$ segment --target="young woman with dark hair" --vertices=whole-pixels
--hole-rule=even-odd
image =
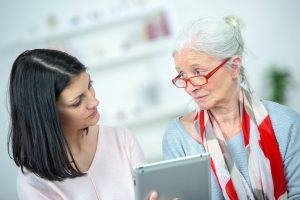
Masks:
[[[10,134],[10,144],[14,161],[20,168],[17,183],[18,194],[20,199],[69,199],[76,200],[109,199],[134,199],[133,191],[132,170],[134,166],[144,162],[143,154],[137,142],[127,129],[102,126],[97,125],[100,117],[97,108],[99,102],[96,97],[89,74],[86,71],[86,67],[74,57],[61,51],[45,49],[37,49],[26,51],[17,57],[11,70],[9,90],[11,119]]]

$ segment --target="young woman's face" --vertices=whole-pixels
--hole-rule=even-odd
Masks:
[[[100,117],[97,108],[99,102],[96,98],[94,88],[92,87],[90,78],[88,73],[83,72],[76,76],[72,79],[70,83],[62,92],[59,97],[57,101],[58,106],[58,110],[60,115],[61,124],[63,128],[65,133],[73,132],[84,129],[90,126],[96,125]]]
[[[200,86],[195,86],[188,82],[185,90],[193,99],[196,102],[200,109],[204,110],[211,109],[218,106],[226,105],[226,103],[232,99],[233,92],[236,90],[236,73],[231,72],[227,70],[223,66],[208,79],[208,83],[204,85]],[[203,75],[207,74],[217,66],[221,64],[223,61],[217,60],[205,53],[201,53],[190,49],[188,49],[176,54],[175,54],[174,58],[176,69],[180,75],[181,78],[188,78],[192,76]]]

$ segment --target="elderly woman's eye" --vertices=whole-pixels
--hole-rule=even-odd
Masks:
[[[180,72],[178,76],[180,78],[186,78],[186,74],[182,72]]]
[[[197,76],[199,76],[204,74],[202,71],[198,70],[197,70],[193,73]]]

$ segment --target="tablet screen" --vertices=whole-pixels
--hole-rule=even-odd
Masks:
[[[189,200],[210,199],[210,190],[211,184],[209,154],[200,154],[197,155],[170,160],[153,163],[139,166],[135,168],[133,172],[135,195],[135,200],[148,200],[149,195],[153,190],[157,191],[159,195],[159,200],[170,200],[174,198],[178,198],[181,200]]]

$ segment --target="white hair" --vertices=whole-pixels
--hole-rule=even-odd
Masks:
[[[173,50],[173,55],[182,51],[186,49],[192,49],[199,52],[203,52],[217,59],[221,60],[235,56],[239,56],[242,61],[244,50],[244,43],[243,38],[241,33],[241,29],[243,25],[242,21],[236,16],[225,16],[227,17],[216,19],[218,18],[204,18],[198,19],[190,23],[183,28],[177,35],[175,39]],[[245,71],[243,66],[241,64],[240,74],[239,78],[241,82],[245,81]]]

